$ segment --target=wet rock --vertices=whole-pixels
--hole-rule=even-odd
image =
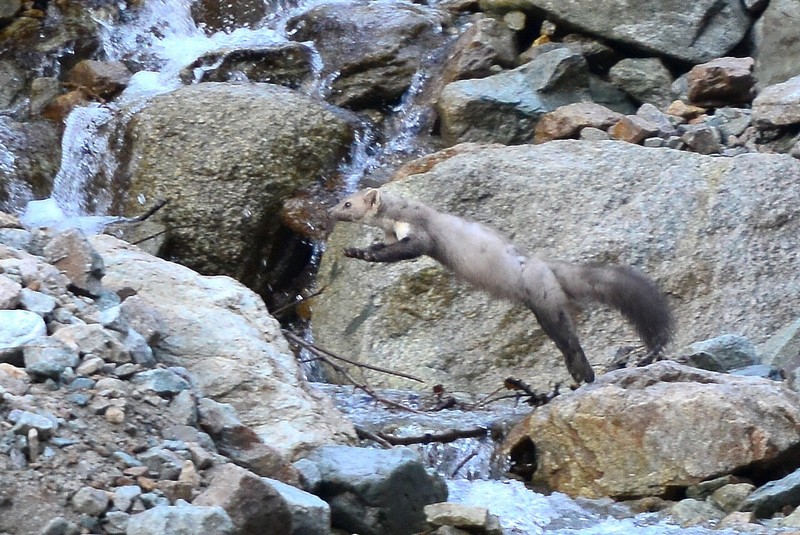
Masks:
[[[657,135],[659,131],[658,126],[645,118],[637,115],[628,115],[623,117],[608,131],[613,138],[635,144],[640,144],[647,138]]]
[[[141,213],[140,197],[149,203],[168,195],[171,203],[153,218],[170,228],[170,248],[165,254],[204,274],[227,274],[263,293],[292,268],[283,261],[261,263],[262,258],[282,258],[286,253],[286,237],[279,232],[278,215],[284,199],[323,176],[330,176],[349,152],[354,130],[345,112],[337,112],[298,92],[272,84],[235,84],[210,82],[186,87],[154,97],[128,123],[126,137],[131,140],[130,157],[123,162],[120,172],[130,175],[131,183],[124,212],[131,214]],[[133,281],[125,286],[140,289]],[[202,162],[202,174],[197,171],[198,162]]]
[[[263,20],[267,13],[267,5],[260,1],[254,0],[243,0],[229,3],[212,0],[201,0],[191,4],[192,18],[197,21],[199,26],[209,34],[221,31],[230,32],[239,27],[253,27]]]
[[[639,50],[655,53],[694,63],[705,61],[724,55],[741,41],[750,27],[750,17],[742,2],[735,0],[720,2],[705,0],[689,4],[670,0],[661,0],[655,4],[651,3],[632,4],[624,0],[614,0],[598,5],[588,0],[583,0],[567,3],[557,0],[481,0],[480,5],[483,11],[520,9],[527,12],[541,10],[552,20],[559,20],[586,33],[606,40],[622,42]],[[681,31],[674,31],[678,25]]]
[[[78,512],[92,516],[97,517],[104,513],[109,504],[109,498],[106,492],[102,490],[89,487],[83,487],[75,493],[71,500],[72,505]]]
[[[61,145],[57,126],[45,120],[35,120],[27,122],[18,122],[7,117],[0,116],[0,146],[4,147],[5,157],[13,159],[13,167],[0,166],[0,210],[12,212],[22,211],[26,203],[34,198],[47,196],[52,189],[53,179],[59,168],[61,156]],[[0,80],[4,80],[1,72]]]
[[[66,78],[67,82],[87,89],[93,94],[105,99],[111,99],[123,91],[127,86],[132,75],[124,63],[116,61],[81,60],[67,74]]]
[[[671,101],[670,87],[673,81],[672,75],[660,59],[656,58],[628,58],[620,61],[611,68],[608,74],[612,83],[623,90],[639,103],[650,103],[659,108],[666,108]]]
[[[711,339],[691,344],[689,348],[689,354],[680,360],[692,366],[712,371],[724,372],[758,363],[758,357],[755,347],[750,340],[743,336],[727,334]]]
[[[160,505],[141,513],[131,516],[127,528],[127,535],[195,535],[201,533],[205,535],[235,535],[235,527],[225,510],[220,507],[195,506],[184,503],[176,506]]]
[[[35,313],[24,310],[0,310],[0,361],[16,363],[22,363],[22,351],[25,345],[38,338],[47,335],[47,328],[42,317]]]
[[[515,69],[478,80],[461,80],[447,85],[441,93],[437,106],[441,122],[441,137],[449,145],[467,141],[512,144],[526,143],[532,139],[535,125],[544,114],[566,104],[588,100],[588,71],[586,63],[582,56],[561,48],[541,55],[534,60]]]
[[[570,396],[559,397],[537,411],[512,432],[504,450],[518,456],[527,447],[535,447],[538,467],[532,478],[535,482],[566,493],[588,496],[662,496],[669,488],[692,485],[720,473],[728,473],[757,462],[767,466],[780,461],[781,455],[800,444],[793,423],[800,414],[800,396],[772,381],[707,372],[665,361],[641,369],[610,372]],[[712,453],[707,444],[716,444]]]
[[[621,119],[622,115],[596,103],[576,103],[562,106],[553,111],[543,115],[536,125],[534,133],[534,142],[540,143],[557,139],[577,138],[585,127],[592,127],[605,131]]]
[[[55,235],[45,247],[44,252],[46,259],[60,270],[67,275],[75,292],[92,296],[99,296],[102,291],[102,285],[101,280],[105,273],[104,261],[91,246],[82,231],[75,229],[69,229]]]
[[[445,40],[440,28],[443,21],[440,14],[423,6],[408,4],[381,4],[354,2],[319,5],[289,20],[287,27],[291,39],[298,41],[313,41],[322,58],[324,66],[320,76],[332,79],[330,101],[336,105],[352,109],[377,108],[397,102],[410,86],[413,78],[431,49],[440,45]]]
[[[247,48],[209,52],[191,63],[180,72],[181,80],[186,84],[197,82],[227,82],[236,80],[241,81],[243,75],[247,81],[276,84],[291,88],[298,88],[305,82],[310,81],[313,71],[312,56],[313,52],[307,45],[299,43],[282,43],[262,48]]]
[[[687,79],[688,85],[687,97],[690,103],[704,107],[711,107],[747,103],[751,101],[754,95],[755,85],[755,79],[753,75],[754,59],[747,57],[743,58],[725,57],[715,59],[709,62],[695,66],[689,71]]]
[[[8,277],[0,274],[0,310],[16,309],[19,304],[21,299],[22,289],[21,285]]]
[[[46,377],[57,381],[67,368],[76,368],[80,362],[80,356],[77,349],[63,342],[57,338],[51,336],[39,338],[26,345],[24,349],[24,362],[26,371],[32,376],[42,379]]]
[[[238,532],[244,535],[287,535],[295,533],[292,528],[292,516],[286,502],[278,491],[262,478],[238,466],[229,463],[209,470],[211,480],[208,488],[193,501],[194,505],[207,506],[219,506],[226,510]]]
[[[788,506],[795,507],[800,505],[800,469],[778,480],[772,481],[753,491],[738,508],[743,511],[753,511],[758,518],[768,517]]]
[[[752,109],[752,117],[755,124],[760,127],[777,127],[791,125],[800,123],[800,74],[784,82],[767,87],[753,100]]]
[[[425,524],[424,505],[444,501],[448,494],[443,478],[428,474],[418,455],[408,448],[397,448],[386,450],[365,449],[342,446],[330,446],[316,449],[306,459],[316,463],[321,475],[320,496],[331,505],[332,526],[366,535],[415,533],[423,530]]]
[[[756,37],[755,56],[756,60],[755,75],[761,89],[774,84],[780,83],[800,74],[800,36],[796,30],[800,22],[800,0],[771,0],[767,8],[756,23],[754,32]]]
[[[517,60],[515,41],[515,33],[506,25],[496,19],[487,17],[476,21],[465,31],[461,35],[455,44],[454,49],[443,69],[442,78],[442,83],[446,84],[458,80],[474,78],[483,78],[497,73],[491,67],[511,68],[516,66]]]

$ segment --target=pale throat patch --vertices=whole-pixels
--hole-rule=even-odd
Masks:
[[[394,231],[395,237],[398,241],[402,240],[410,235],[411,231],[411,225],[406,222],[394,222]]]

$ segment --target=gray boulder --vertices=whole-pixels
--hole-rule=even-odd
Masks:
[[[106,235],[92,237],[92,244],[104,258],[107,268],[104,284],[113,291],[136,287],[139,294],[124,300],[121,311],[138,320],[130,322],[145,336],[149,333],[155,341],[152,347],[157,360],[172,365],[185,367],[197,381],[197,387],[208,397],[234,406],[243,423],[251,427],[266,441],[290,457],[301,451],[324,443],[349,441],[354,439],[354,429],[332,406],[329,400],[309,388],[302,378],[296,361],[281,333],[279,323],[269,315],[262,299],[239,283],[227,277],[204,277],[183,266],[148,255],[137,248]]]
[[[800,0],[771,0],[769,4],[755,25],[756,46],[755,59],[755,76],[761,89],[785,81],[800,74],[800,34],[796,31],[800,24]]]
[[[332,172],[349,151],[354,130],[343,117],[317,101],[298,92],[273,84],[227,84],[210,82],[187,87],[153,98],[129,121],[126,139],[132,140],[120,173],[130,176],[125,212],[136,215],[143,210],[140,199],[148,206],[160,199],[171,200],[155,217],[170,229],[170,247],[166,254],[205,274],[228,274],[261,291],[281,273],[266,273],[261,258],[278,258],[286,245],[275,242],[282,202],[297,190]]]
[[[395,448],[388,450],[371,449],[342,446],[327,446],[314,451],[306,458],[316,464],[321,474],[319,496],[330,504],[333,526],[363,535],[408,535],[422,531],[425,527],[424,505],[447,500],[447,490],[444,480],[439,476],[428,474],[419,455],[407,448]]]
[[[233,523],[223,508],[216,506],[195,506],[184,503],[174,506],[160,505],[146,511],[131,516],[127,526],[126,535],[195,535],[199,534],[210,535],[234,535],[236,531]]]
[[[495,142],[507,144],[529,143],[534,138],[534,127],[543,115],[563,105],[589,100],[589,76],[588,67],[584,58],[566,48],[558,48],[537,57],[533,60],[515,69],[481,79],[456,81],[445,86],[436,104],[441,122],[441,136],[448,145],[464,142]]]
[[[431,50],[441,45],[445,38],[441,28],[443,18],[442,13],[424,6],[407,3],[377,3],[357,1],[319,5],[290,20],[287,24],[291,39],[298,41],[313,41],[323,60],[322,78],[330,80],[331,90],[330,101],[337,105],[353,109],[376,108],[397,102],[410,86],[416,73]]]
[[[21,363],[23,348],[32,341],[47,334],[46,326],[42,317],[33,312],[18,310],[0,310],[0,362],[8,362]]]
[[[443,210],[488,224],[513,240],[523,252],[559,261],[621,263],[642,268],[668,294],[678,320],[674,348],[729,332],[737,332],[757,345],[798,317],[794,302],[785,296],[800,293],[800,259],[794,253],[800,246],[800,190],[800,162],[786,155],[748,154],[731,158],[717,158],[667,149],[650,149],[613,141],[588,142],[567,140],[514,147],[463,147],[449,158],[444,151],[430,168],[384,187]],[[392,264],[372,264],[342,257],[341,248],[364,246],[382,238],[379,232],[340,222],[331,236],[319,272],[320,285],[326,285],[325,298],[314,303],[314,341],[336,353],[416,375],[433,385],[440,383],[451,389],[494,391],[507,376],[523,377],[542,390],[567,379],[561,355],[526,308],[496,301],[460,282],[429,257]],[[617,313],[600,306],[587,306],[577,318],[577,333],[597,373],[612,360],[617,348],[639,343],[637,336]],[[372,386],[415,386],[407,381],[369,373]]]
[[[694,369],[667,360],[642,368],[613,371],[572,393],[560,396],[535,411],[512,431],[503,448],[512,454],[512,464],[535,451],[536,465],[532,481],[571,495],[624,497],[659,496],[671,489],[689,486],[714,477],[758,465],[764,467],[780,468],[786,454],[800,445],[796,422],[800,416],[800,396],[777,382],[753,377],[740,377]]]
[[[626,0],[610,0],[599,4],[590,0],[579,0],[568,2],[557,0],[480,0],[482,10],[506,11],[518,9],[525,11],[543,10],[549,19],[561,21],[590,35],[611,41],[617,41],[641,50],[689,62],[698,63],[724,55],[741,41],[750,27],[751,20],[743,3],[739,0],[703,0],[695,2],[684,2],[680,0],[658,0],[650,2],[630,2]]]

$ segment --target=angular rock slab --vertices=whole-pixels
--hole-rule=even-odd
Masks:
[[[575,0],[567,2],[560,0],[480,0],[481,10],[496,10],[505,11],[517,9],[528,12],[540,9],[545,11],[549,19],[561,21],[588,34],[608,40],[622,42],[644,51],[653,52],[689,62],[700,63],[725,54],[740,42],[751,25],[751,20],[741,0],[702,0],[695,2],[684,2],[680,0],[658,0],[647,2],[631,2],[627,0],[608,0],[600,3],[589,0]]]
[[[445,481],[439,476],[428,474],[419,456],[408,448],[381,450],[343,446],[328,446],[316,450],[306,458],[317,465],[321,478],[318,495],[331,505],[332,526],[363,535],[408,535],[422,531],[425,527],[424,505],[445,501],[448,495]]]
[[[754,462],[767,463],[788,450],[800,446],[800,395],[772,381],[757,378],[733,376],[700,370],[665,361],[644,368],[620,370],[606,374],[595,383],[558,398],[530,415],[512,431],[503,448],[515,457],[535,446],[536,470],[532,478],[534,482],[571,495],[625,497],[655,496],[746,467]]]

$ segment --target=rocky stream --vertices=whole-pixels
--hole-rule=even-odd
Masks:
[[[800,516],[800,0],[701,0],[697,1],[405,0],[0,0],[0,534],[246,535],[445,535],[799,533]],[[560,261],[629,264],[649,274],[666,295],[678,323],[663,360],[637,368],[642,349],[631,327],[604,306],[575,311],[580,338],[598,377],[592,384],[571,385],[561,355],[527,310],[476,293],[428,258],[372,265],[342,256],[342,249],[378,241],[377,231],[331,223],[326,210],[346,193],[375,185],[496,228],[527,253]]]

